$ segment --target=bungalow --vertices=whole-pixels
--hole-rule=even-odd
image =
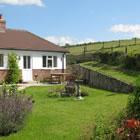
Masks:
[[[56,45],[32,33],[24,30],[11,29],[7,29],[6,26],[6,22],[2,16],[1,14],[0,17],[0,81],[5,79],[7,74],[8,66],[8,54],[12,52],[16,53],[18,57],[19,61],[19,67],[21,71],[22,79],[25,82],[34,81],[37,75],[38,80],[42,80],[49,76],[51,72],[64,72],[66,68],[66,53],[68,53],[68,51],[67,50]]]

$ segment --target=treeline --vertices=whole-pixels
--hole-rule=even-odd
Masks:
[[[93,54],[91,53],[92,54],[80,55],[77,56],[73,55],[68,55],[67,57],[67,61],[68,65],[76,64],[85,62],[90,61],[100,61],[98,62],[106,64],[111,65],[116,65],[116,66],[118,65],[123,68],[125,69],[139,71],[140,69],[140,54],[130,55],[125,54],[127,53],[119,52],[97,52]]]
[[[139,71],[140,69],[140,54],[130,55],[126,55],[125,53],[119,52],[111,52],[113,53],[107,52],[101,52],[97,55],[99,55],[99,59],[97,59],[101,62],[99,63],[102,63],[110,65],[119,65],[121,67],[125,69]]]

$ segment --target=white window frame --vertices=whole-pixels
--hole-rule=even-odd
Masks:
[[[43,55],[42,57],[42,66],[45,70],[45,68],[51,69],[49,68],[57,68],[58,66],[58,57],[56,56],[50,56],[52,55],[47,56]],[[43,66],[43,60],[44,58],[43,57],[46,57],[46,66]],[[52,66],[48,66],[48,62],[49,60],[52,61]],[[56,57],[56,62],[57,60],[56,64],[56,67],[54,67],[54,57]]]
[[[53,56],[47,56],[47,68],[53,68],[54,67],[53,60]],[[52,65],[53,66],[49,66],[48,60],[49,61],[51,61]]]
[[[31,69],[31,56],[23,56],[23,69]]]

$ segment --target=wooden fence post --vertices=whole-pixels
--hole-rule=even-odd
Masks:
[[[137,45],[137,38],[134,38],[135,44],[133,45]]]
[[[119,40],[119,47],[121,47],[121,40]]]
[[[103,44],[102,48],[104,49],[105,43],[104,41]]]
[[[113,51],[113,47],[111,47],[111,54]]]
[[[127,46],[125,46],[125,53],[127,56],[128,51]]]
[[[84,50],[83,53],[85,57],[86,51],[86,47],[84,45]]]

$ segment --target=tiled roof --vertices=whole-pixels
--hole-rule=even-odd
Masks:
[[[0,49],[9,49],[18,50],[35,51],[40,51],[57,52],[61,52],[65,53],[69,52],[67,50],[52,43],[34,34],[27,31],[20,30],[6,29],[6,31],[4,32],[0,32]]]

